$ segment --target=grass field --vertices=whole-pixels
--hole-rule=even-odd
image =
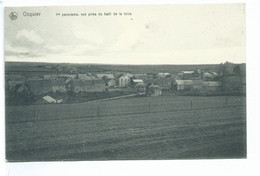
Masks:
[[[67,160],[115,160],[136,159],[167,159],[212,158],[242,158],[246,157],[246,112],[245,97],[214,97],[162,96],[160,97],[148,97],[124,99],[94,103],[40,105],[20,106],[12,106],[6,107],[6,157],[8,161],[44,161]]]

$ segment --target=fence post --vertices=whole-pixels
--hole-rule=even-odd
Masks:
[[[192,99],[190,103],[191,111],[192,109]]]

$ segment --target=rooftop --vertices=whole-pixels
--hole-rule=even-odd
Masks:
[[[182,71],[182,73],[187,74],[193,74],[195,72],[193,71]]]
[[[139,79],[133,79],[133,82],[136,83],[143,83],[143,80]]]
[[[202,86],[203,82],[202,80],[176,80],[176,83],[179,85],[189,85],[194,84],[192,85],[198,84],[196,85],[201,84]]]

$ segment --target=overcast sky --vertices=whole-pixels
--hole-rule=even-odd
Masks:
[[[238,63],[245,63],[246,56],[245,43],[245,8],[244,4],[227,4],[223,5],[155,5],[149,6],[145,5],[127,6],[99,6],[77,7],[43,7],[5,8],[5,61],[54,62],[123,64],[204,64],[219,63],[227,61]],[[56,16],[56,13],[85,13],[91,12],[100,13],[109,12],[125,12],[132,13],[132,15],[122,16],[67,17]],[[37,17],[28,17],[23,16],[23,12],[38,12],[42,14]],[[12,20],[8,17],[11,12],[16,12],[18,16],[17,20]]]

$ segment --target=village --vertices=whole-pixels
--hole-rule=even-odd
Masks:
[[[6,85],[7,103],[22,104],[41,103],[72,103],[99,100],[110,98],[116,98],[125,97],[126,95],[135,96],[164,96],[189,95],[193,96],[228,95],[244,95],[246,89],[245,72],[241,66],[242,65],[235,65],[227,62],[227,63],[220,65],[218,72],[198,69],[173,72],[143,73],[134,73],[118,71],[92,73],[94,72],[78,73],[77,67],[69,67],[67,72],[65,72],[61,69],[54,73],[48,74],[36,75],[30,74],[31,75],[6,74]]]

